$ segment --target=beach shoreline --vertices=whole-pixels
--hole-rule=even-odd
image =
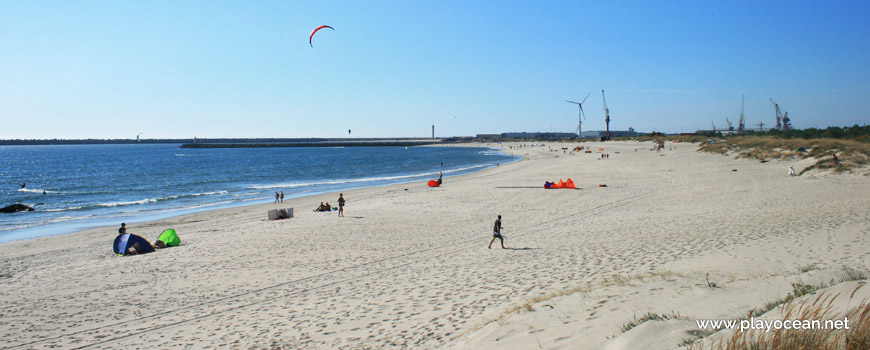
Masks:
[[[153,241],[164,228],[175,228],[183,245],[137,256],[117,257],[110,250],[117,227],[100,227],[75,233],[0,243],[0,291],[2,295],[0,333],[11,348],[144,346],[164,348],[203,347],[267,348],[494,348],[575,348],[581,344],[593,347],[630,348],[638,341],[619,334],[619,328],[640,313],[677,311],[698,318],[726,317],[782,295],[795,279],[825,279],[844,266],[866,271],[869,257],[867,176],[814,173],[799,177],[786,177],[787,162],[762,163],[697,152],[693,144],[673,144],[660,153],[650,151],[652,142],[586,142],[593,154],[562,151],[577,144],[547,143],[549,147],[520,147],[521,143],[504,143],[504,151],[524,157],[513,163],[446,179],[441,187],[429,188],[422,182],[347,190],[345,216],[310,211],[321,201],[337,201],[338,192],[289,199],[283,204],[266,203],[202,212],[128,226],[128,230]],[[507,249],[486,249],[495,215],[503,215]],[[267,221],[267,210],[292,206],[297,216],[289,220]],[[578,189],[543,189],[543,182],[572,178]],[[652,348],[673,348],[674,336],[653,343]],[[705,277],[715,281],[717,289],[704,285]]]
[[[427,174],[425,170],[416,172],[399,171],[394,175],[377,175],[369,177],[327,178],[321,181],[293,181],[276,185],[269,183],[244,185],[243,191],[231,186],[200,188],[202,192],[190,191],[183,187],[138,196],[129,194],[125,200],[117,198],[63,205],[63,200],[52,202],[56,206],[49,208],[37,207],[37,216],[30,220],[32,213],[16,213],[11,215],[22,217],[2,223],[14,229],[3,228],[0,232],[0,243],[10,241],[72,233],[98,227],[115,225],[120,222],[141,223],[165,220],[179,216],[228,208],[269,203],[274,200],[268,190],[287,191],[285,199],[324,194],[337,191],[416,182],[438,174],[437,161],[434,168]],[[448,178],[494,166],[499,159],[455,166],[441,169]],[[491,149],[474,144],[452,145],[466,148]],[[443,145],[417,146],[430,149],[449,147]],[[197,202],[186,200],[193,197],[203,198]],[[120,186],[117,192],[126,191],[126,187]],[[37,198],[47,203],[51,198]],[[507,164],[511,160],[499,160]],[[114,207],[115,212],[107,211]]]

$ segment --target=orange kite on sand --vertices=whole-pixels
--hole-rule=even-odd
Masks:
[[[561,179],[558,183],[552,182],[554,183],[548,182],[550,181],[545,182],[544,188],[549,189],[558,189],[562,188],[575,189],[575,184],[572,179],[568,178],[566,182]]]

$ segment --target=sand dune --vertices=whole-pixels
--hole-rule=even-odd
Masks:
[[[870,255],[870,180],[867,176],[816,174],[788,178],[786,162],[763,163],[695,152],[695,145],[678,144],[660,153],[649,151],[651,143],[614,142],[592,144],[610,155],[551,152],[549,146],[514,148],[519,144],[505,144],[506,152],[522,155],[525,160],[450,179],[441,188],[427,188],[424,182],[346,191],[346,217],[310,211],[321,201],[336,201],[338,193],[288,200],[282,207],[296,207],[295,219],[268,222],[265,212],[279,206],[267,204],[213,211],[127,227],[151,241],[168,226],[177,229],[184,245],[138,256],[116,257],[110,250],[116,227],[0,244],[0,348],[248,348],[379,349],[388,346],[419,349],[638,348],[675,348],[697,318],[733,317],[788,293],[795,280],[829,280],[844,266],[866,271]],[[682,319],[645,325],[623,334],[620,327],[648,312],[684,315]],[[502,214],[507,249],[487,249],[493,220]],[[578,185],[576,190],[543,190],[543,181],[570,178]],[[708,273],[718,288],[707,286]]]

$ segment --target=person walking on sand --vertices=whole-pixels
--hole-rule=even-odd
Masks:
[[[504,245],[504,236],[502,236],[500,232],[502,228],[501,223],[501,215],[498,215],[498,217],[494,224],[493,231],[493,237],[489,244],[488,249],[491,249],[492,244],[496,238],[500,239],[501,247],[504,249],[506,249]]]
[[[345,200],[342,193],[340,193],[340,197],[338,199],[338,211],[339,217],[343,217],[343,208],[345,204]]]
[[[280,194],[280,203],[283,203],[284,195],[283,191],[281,191]]]

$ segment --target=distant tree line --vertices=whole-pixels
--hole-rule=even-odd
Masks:
[[[850,127],[839,127],[833,126],[822,129],[814,128],[783,130],[772,129],[762,132],[751,130],[743,134],[743,136],[772,136],[787,139],[799,138],[804,139],[817,139],[822,138],[855,140],[863,142],[870,142],[870,126],[866,125],[862,126],[856,124]],[[708,131],[701,134],[701,136],[712,137],[718,137],[741,136],[736,134],[724,134],[719,131],[716,132]]]
[[[832,126],[824,129],[811,128],[803,129],[795,129],[783,131],[774,129],[765,132],[764,134],[788,139],[795,138],[812,139],[821,138],[844,139],[850,139],[870,142],[870,126],[860,126],[856,124],[850,127],[836,127]]]

